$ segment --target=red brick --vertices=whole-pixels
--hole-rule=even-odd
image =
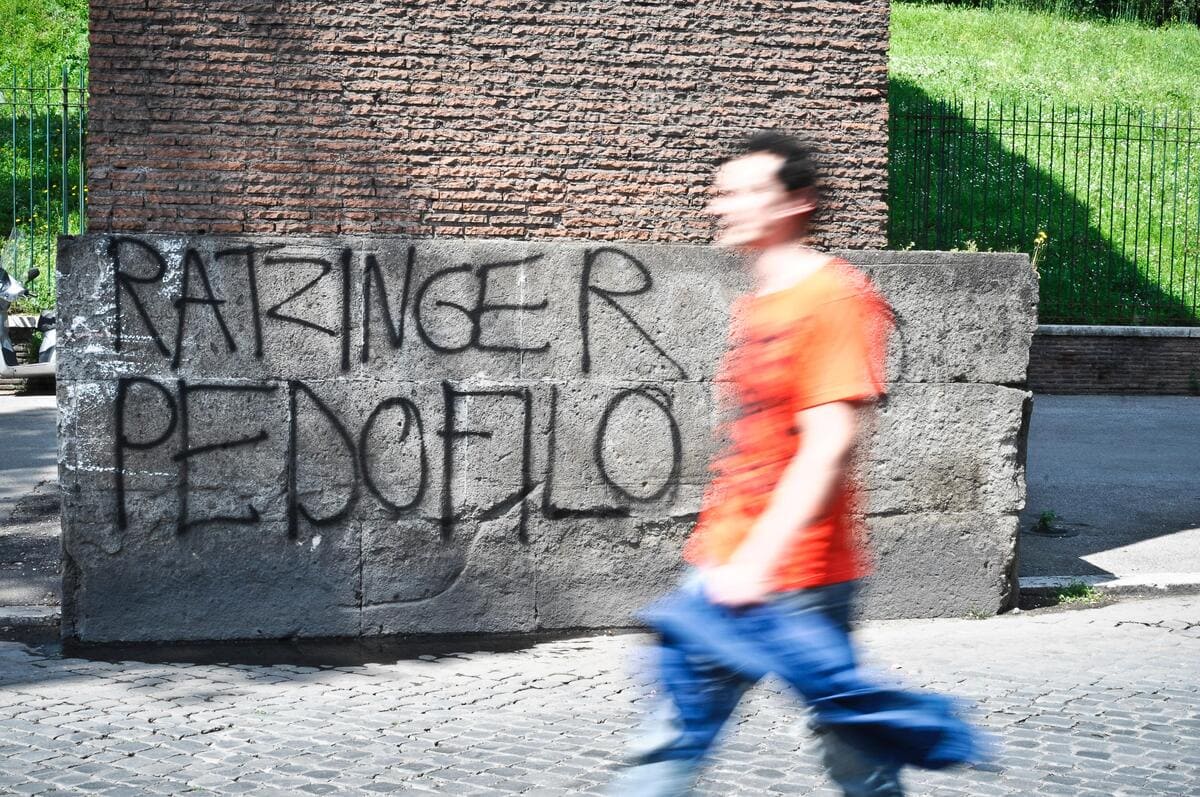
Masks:
[[[1200,394],[1200,337],[1166,337],[1086,335],[1074,336],[1036,334],[1032,345],[1028,377],[1029,388],[1035,392],[1071,394]]]
[[[544,5],[517,0],[454,0],[420,7],[352,0],[334,5],[302,0],[277,13],[275,4],[240,0],[112,0],[92,4],[89,221],[94,229],[261,232],[370,233],[706,242],[713,228],[702,212],[712,165],[748,132],[763,127],[814,131],[825,158],[828,212],[817,240],[829,246],[856,248],[884,246],[886,179],[886,67],[888,4],[882,0],[832,0],[804,4],[783,0],[698,6],[667,0]]]

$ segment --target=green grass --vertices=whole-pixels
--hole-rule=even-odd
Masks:
[[[1042,321],[1065,323],[1199,324],[1200,270],[1200,134],[1172,129],[1200,124],[1200,77],[1200,28],[1178,25],[1154,29],[1134,23],[1079,20],[1016,9],[983,9],[894,3],[890,83],[892,122],[890,245],[897,248],[971,249],[1032,252],[1034,237],[1042,230],[1050,236],[1040,259]],[[903,113],[933,104],[939,116],[933,131],[905,120]],[[1103,145],[1080,132],[1089,118],[1108,121]],[[996,119],[1000,105],[1006,107],[1006,127]],[[1046,122],[1036,123],[1039,102]],[[1111,124],[1119,108],[1121,126]],[[1023,121],[1027,105],[1033,124]],[[1190,134],[1193,145],[1178,142]],[[1040,130],[1040,141],[1026,134]]]
[[[1094,587],[1079,581],[1075,581],[1055,590],[1053,597],[1056,603],[1062,605],[1070,605],[1087,606],[1096,604],[1103,600],[1103,595]]]
[[[1200,0],[898,0],[910,4],[940,5],[1007,10],[1012,9],[1038,11],[1072,19],[1131,21],[1159,26],[1178,23],[1200,24]]]
[[[1,265],[23,283],[28,269],[37,268],[40,272],[38,279],[27,286],[35,295],[14,305],[14,312],[36,312],[54,304],[55,290],[56,239],[60,233],[77,234],[83,232],[80,193],[84,191],[79,127],[81,123],[77,109],[73,108],[64,132],[61,109],[53,101],[31,113],[27,109],[19,109],[14,118],[11,107],[0,119],[0,238],[3,245]],[[64,163],[63,132],[68,140]],[[11,132],[15,126],[17,134],[15,143]]]
[[[78,109],[73,109],[68,120],[67,178],[64,191],[63,174],[61,91],[63,66],[71,67],[70,85],[78,85],[86,68],[88,0],[0,0],[0,241],[3,245],[3,265],[23,282],[27,268],[37,267],[42,275],[30,287],[36,297],[19,301],[13,309],[18,312],[35,312],[54,303],[55,236],[63,230],[63,214],[67,214],[67,232],[76,234],[83,229],[78,207],[82,181],[79,150]],[[27,90],[30,85],[41,87],[36,93]],[[81,99],[73,93],[71,102],[78,103]]]
[[[1121,104],[1140,109],[1163,108],[1200,111],[1200,27],[1181,24],[1155,28],[1135,23],[1072,19],[1051,14],[1013,9],[979,9],[894,2],[892,6],[890,77],[910,81],[934,98],[970,97],[1080,105]]]
[[[0,82],[9,83],[14,72],[27,80],[30,72],[43,76],[49,71],[56,73],[65,61],[73,59],[77,62],[86,62],[88,41],[87,41],[88,0],[0,0]]]

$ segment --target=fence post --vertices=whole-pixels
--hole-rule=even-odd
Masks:
[[[69,68],[65,63],[61,70],[62,96],[62,114],[60,122],[60,162],[61,166],[60,185],[60,201],[61,231],[64,236],[69,234],[69,217],[67,197],[67,185],[69,177],[68,162],[68,137],[67,133],[69,116]]]

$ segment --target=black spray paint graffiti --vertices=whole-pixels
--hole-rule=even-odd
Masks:
[[[549,300],[519,304],[495,301],[489,297],[497,280],[538,262],[543,255],[442,268],[417,278],[415,245],[408,246],[397,307],[390,300],[397,292],[388,286],[386,272],[375,254],[365,253],[360,273],[354,270],[355,253],[347,247],[340,250],[336,262],[327,258],[280,255],[283,245],[238,247],[214,251],[210,263],[244,268],[250,311],[239,310],[213,290],[209,264],[198,248],[186,248],[182,258],[180,295],[172,301],[175,331],[173,347],[169,347],[148,306],[146,291],[164,292],[169,266],[166,258],[152,243],[132,236],[113,236],[106,247],[116,289],[112,336],[116,352],[124,350],[129,335],[129,304],[158,352],[177,370],[186,357],[185,345],[190,322],[205,311],[217,325],[229,354],[240,350],[230,321],[252,332],[255,358],[262,360],[268,341],[265,322],[297,326],[340,340],[340,371],[350,371],[353,347],[357,344],[360,362],[368,362],[372,348],[372,313],[377,309],[390,347],[398,353],[405,348],[405,329],[410,316],[418,339],[432,352],[449,356],[471,350],[528,355],[549,354],[551,341],[524,346],[511,342],[490,342],[484,339],[484,319],[511,314],[535,314],[548,309]],[[592,308],[597,300],[617,313],[632,332],[670,366],[676,378],[688,379],[687,371],[657,343],[624,301],[651,293],[655,284],[650,269],[635,256],[615,247],[586,249],[576,293],[581,373],[592,372],[594,327]],[[473,300],[468,304],[442,297],[431,303],[434,308],[451,311],[467,324],[468,334],[460,341],[448,341],[425,315],[426,299],[448,280],[465,278],[473,284]],[[317,274],[276,303],[263,310],[258,267],[260,261],[278,273],[281,266],[302,273],[316,269]],[[289,306],[331,280],[336,282],[338,324],[331,327],[287,310]],[[638,284],[632,288],[605,287],[601,279],[605,267],[634,275]],[[355,279],[361,279],[361,317],[357,330],[352,322],[351,298]],[[138,273],[138,260],[152,263],[150,274]]]
[[[262,510],[250,501],[236,511],[193,516],[192,466],[219,452],[246,452],[274,438],[285,450],[283,469],[288,535],[297,537],[303,524],[316,529],[345,521],[366,498],[396,517],[417,513],[434,488],[442,539],[449,539],[464,519],[457,507],[456,474],[470,441],[489,441],[503,429],[518,440],[514,490],[471,516],[478,523],[518,510],[518,537],[526,542],[533,493],[541,486],[540,512],[548,519],[628,516],[635,505],[675,500],[684,446],[669,392],[658,387],[614,388],[592,428],[590,454],[597,481],[607,487],[610,502],[581,509],[559,507],[554,500],[560,394],[557,384],[539,389],[521,384],[484,389],[441,382],[440,426],[433,430],[441,442],[440,470],[432,473],[425,421],[418,404],[404,396],[384,396],[358,427],[344,417],[339,398],[298,379],[231,384],[129,377],[118,380],[115,413],[116,518],[120,529],[128,528],[127,462],[138,453],[162,449],[177,469],[178,533],[183,534],[210,524],[254,525],[262,522]],[[328,257],[314,256],[312,248],[290,255],[285,244],[223,248],[206,254],[196,247],[185,248],[179,263],[177,296],[171,297],[169,261],[153,242],[130,236],[113,236],[106,246],[116,288],[113,340],[117,352],[126,349],[131,336],[143,336],[175,371],[188,361],[196,324],[203,318],[216,329],[204,342],[228,351],[263,360],[281,338],[273,331],[297,326],[316,336],[338,340],[339,370],[349,372],[354,359],[370,363],[373,350],[400,356],[414,344],[405,337],[408,329],[425,350],[446,358],[473,350],[533,358],[550,353],[551,340],[530,343],[503,339],[504,320],[532,319],[549,309],[550,298],[516,302],[494,299],[543,259],[544,254],[422,270],[417,245],[407,246],[402,269],[391,271],[377,254],[339,247]],[[662,348],[638,318],[638,302],[655,288],[651,270],[630,252],[609,246],[585,249],[574,294],[579,340],[579,373],[591,374],[596,330],[595,307],[604,306],[620,326],[604,330],[644,344],[674,378],[688,379],[685,369]],[[670,469],[661,482],[623,481],[621,472],[604,454],[615,414],[625,406],[636,408],[668,441],[659,457]],[[286,403],[278,409],[284,419],[222,442],[195,445],[193,439],[193,405],[199,396],[210,403],[221,394]],[[300,467],[304,455],[300,427],[305,418],[321,419],[346,459],[345,488],[323,490],[320,509],[307,505]],[[416,447],[416,455],[402,464],[411,479],[396,485],[392,471],[371,465],[379,429],[386,425]],[[464,420],[459,404],[474,400],[494,401],[508,408],[502,418]],[[157,429],[131,428],[131,405],[160,404],[162,423]],[[537,396],[542,396],[549,422],[541,441],[534,435]],[[261,284],[265,268],[274,276],[272,301],[266,301]],[[361,317],[351,319],[355,284],[361,292]],[[534,474],[534,446],[543,445],[541,474]],[[385,332],[384,349],[371,337],[381,326]],[[230,300],[235,284],[249,301]],[[310,316],[314,305],[326,309],[321,318]],[[278,285],[279,275],[291,276],[295,283]],[[173,340],[162,330],[173,327]]]
[[[443,423],[436,433],[442,440],[441,474],[431,476],[424,422],[419,407],[407,397],[386,397],[374,406],[355,436],[345,418],[310,386],[295,379],[282,384],[205,384],[179,380],[165,384],[143,377],[119,378],[115,406],[115,494],[118,529],[129,528],[126,466],[131,452],[147,452],[160,448],[176,466],[177,532],[182,535],[209,524],[253,525],[262,522],[261,511],[249,502],[240,513],[193,517],[189,507],[193,488],[189,473],[194,460],[218,452],[254,447],[281,435],[264,427],[254,433],[197,446],[191,441],[192,399],[198,395],[222,393],[269,397],[285,387],[287,397],[284,463],[288,536],[298,537],[302,521],[317,529],[345,521],[360,503],[364,488],[394,518],[418,513],[432,478],[440,481],[439,517],[443,539],[450,539],[460,521],[453,490],[460,451],[455,443],[473,438],[489,439],[515,416],[502,417],[495,428],[463,428],[457,410],[460,400],[474,398],[502,399],[519,407],[520,448],[516,491],[471,515],[475,523],[499,518],[518,508],[518,540],[526,542],[532,495],[540,484],[534,480],[534,392],[530,387],[486,390],[460,390],[448,382],[441,383]],[[549,431],[545,438],[540,511],[549,520],[571,517],[620,517],[629,515],[629,506],[673,499],[682,463],[682,439],[668,394],[654,387],[619,389],[609,398],[593,432],[591,451],[601,479],[624,504],[570,510],[558,507],[554,501],[559,395],[557,386],[549,387]],[[671,465],[663,481],[640,494],[621,480],[603,454],[613,415],[625,402],[645,401],[659,413],[670,444],[661,454]],[[349,484],[336,510],[318,515],[300,499],[305,489],[298,481],[303,451],[299,431],[306,414],[302,411],[301,398],[309,415],[316,414],[334,433],[350,465]],[[385,493],[387,476],[371,472],[370,459],[377,440],[376,430],[385,414],[399,412],[402,418],[400,441],[414,439],[418,452],[415,459],[396,465],[415,469],[416,482],[406,500],[394,500]],[[152,437],[134,437],[127,428],[132,407],[142,411],[160,410],[161,427]],[[273,417],[266,407],[254,419]]]
[[[643,295],[653,288],[653,279],[647,267],[637,259],[619,249],[610,246],[586,251],[579,292],[579,325],[582,341],[582,356],[581,371],[588,374],[591,368],[590,323],[591,298],[596,295],[623,316],[656,352],[673,365],[682,379],[688,379],[686,371],[660,347],[624,306],[617,301],[616,296],[631,297]],[[640,287],[625,290],[605,289],[593,283],[593,276],[598,260],[605,255],[623,258],[637,269],[642,279]]]
[[[505,513],[516,502],[520,503],[519,535],[522,542],[527,540],[528,508],[526,499],[534,489],[531,476],[532,414],[532,395],[529,388],[510,390],[458,391],[447,382],[442,382],[445,423],[440,434],[443,439],[443,479],[441,495],[441,522],[443,538],[448,538],[452,534],[455,521],[452,489],[454,470],[454,441],[470,437],[491,438],[494,433],[489,430],[459,429],[456,422],[456,407],[458,398],[491,396],[513,398],[521,402],[523,421],[521,455],[521,481],[519,489],[483,515],[480,519],[485,520]]]

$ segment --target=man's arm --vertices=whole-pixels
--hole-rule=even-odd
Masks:
[[[719,603],[736,606],[760,602],[768,593],[775,566],[796,535],[820,516],[844,478],[858,430],[858,405],[848,401],[837,401],[805,409],[795,416],[801,438],[800,448],[786,468],[761,516],[727,564],[711,569],[706,576],[707,589],[711,598]]]

